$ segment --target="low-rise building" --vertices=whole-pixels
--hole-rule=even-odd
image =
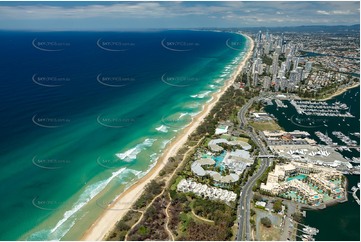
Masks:
[[[219,200],[225,202],[233,202],[235,201],[237,196],[234,192],[219,188],[213,187],[211,187],[205,184],[201,184],[193,181],[194,180],[188,179],[182,179],[178,184],[176,189],[180,192],[192,192],[201,197],[212,200]]]

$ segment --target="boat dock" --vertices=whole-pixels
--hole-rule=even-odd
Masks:
[[[352,195],[358,204],[359,206],[360,204],[360,200],[357,196],[356,194],[357,192],[360,188],[360,183],[358,183],[358,187],[353,186],[351,189],[352,193],[353,191]]]
[[[347,136],[341,132],[339,131],[333,131],[332,134],[334,135],[344,143],[348,145],[349,146],[357,146],[357,141],[351,140],[352,139],[348,136]]]
[[[281,100],[277,99],[275,99],[275,100],[277,107],[283,108],[287,108],[288,106],[284,104]]]
[[[342,117],[346,118],[355,117],[350,113],[350,109],[346,104],[338,102],[337,102],[330,104],[329,104],[325,102],[309,101],[299,100],[291,100],[291,104],[295,107],[296,111],[300,114],[319,116],[330,117]]]
[[[295,221],[295,222],[302,227],[296,229],[302,233],[302,235],[296,235],[296,237],[297,237],[304,241],[312,241],[316,240],[312,237],[319,233],[319,230],[316,228],[311,227],[309,226]]]

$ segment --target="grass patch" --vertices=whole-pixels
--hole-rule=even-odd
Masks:
[[[248,143],[249,141],[249,139],[248,138],[240,137],[236,137],[236,139],[234,140],[238,141],[242,141]]]
[[[280,236],[281,232],[279,228],[275,228],[273,224],[271,228],[268,228],[264,226],[261,224],[258,225],[260,236],[262,238],[258,238],[262,241],[278,241],[280,240]]]
[[[171,186],[170,190],[175,191],[176,191],[178,183],[183,179],[185,178],[182,176],[178,176],[176,179],[176,180]]]
[[[276,122],[272,120],[273,121],[264,121],[250,122],[250,125],[255,129],[259,131],[272,130],[282,130],[282,129]]]

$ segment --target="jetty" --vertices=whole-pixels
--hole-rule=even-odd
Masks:
[[[284,104],[281,100],[277,99],[275,99],[275,100],[277,107],[283,108],[287,108],[288,106]]]
[[[360,204],[360,200],[357,196],[356,194],[357,192],[360,188],[360,183],[357,184],[358,187],[353,186],[351,189],[352,193],[353,191],[352,195],[358,204],[359,206]]]
[[[317,116],[332,117],[339,117],[348,118],[355,117],[350,113],[350,109],[346,104],[338,102],[337,102],[330,104],[326,102],[309,101],[299,100],[291,100],[291,102],[290,102],[295,108],[298,113],[298,114],[311,115]]]

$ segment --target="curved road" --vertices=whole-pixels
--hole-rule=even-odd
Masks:
[[[253,175],[246,183],[242,189],[240,196],[239,202],[238,213],[238,221],[239,227],[237,235],[235,240],[245,240],[249,241],[251,232],[250,219],[250,203],[252,196],[252,188],[267,168],[271,163],[273,159],[267,158],[260,164],[259,169]],[[246,118],[246,114],[248,110],[251,106],[253,102],[258,97],[254,97],[249,100],[240,110],[238,114],[238,118],[240,123],[252,140],[258,147],[260,151],[260,154],[265,155],[269,154],[267,149],[262,142],[258,136],[252,128],[248,130],[246,128],[247,122]]]

